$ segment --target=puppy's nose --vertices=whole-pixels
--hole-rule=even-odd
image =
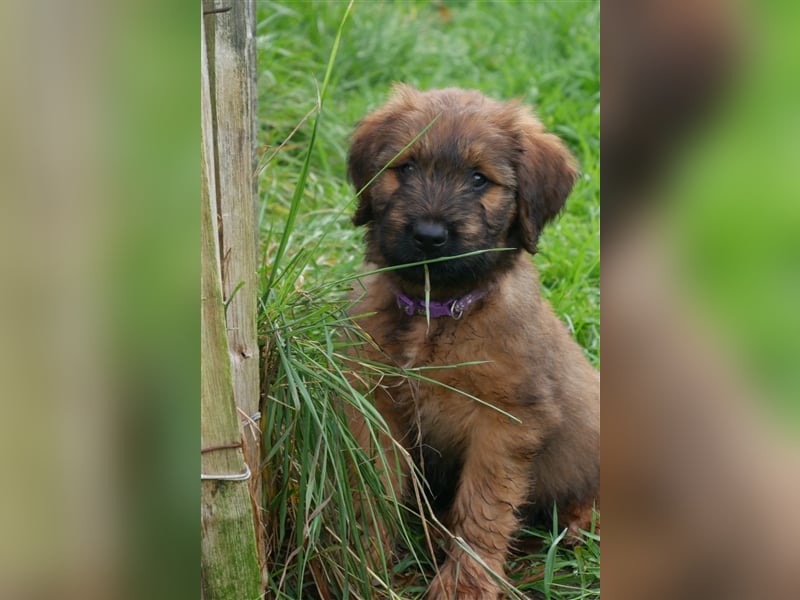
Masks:
[[[420,220],[415,223],[413,229],[413,235],[415,242],[420,249],[426,250],[430,250],[441,247],[446,243],[448,235],[445,225],[436,221]]]

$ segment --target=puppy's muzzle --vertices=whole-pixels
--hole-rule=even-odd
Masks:
[[[414,223],[412,232],[414,241],[418,249],[424,252],[430,252],[440,248],[446,244],[448,237],[447,227],[441,222],[430,220],[419,220]]]

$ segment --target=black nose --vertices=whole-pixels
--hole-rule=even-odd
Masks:
[[[446,243],[448,235],[446,227],[441,223],[434,221],[422,220],[415,223],[413,229],[413,236],[416,243],[419,248],[425,250],[430,250],[441,247]]]

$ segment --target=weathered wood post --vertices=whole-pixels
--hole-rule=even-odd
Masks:
[[[201,402],[202,420],[201,562],[204,598],[246,600],[260,597],[262,587],[259,522],[253,506],[259,506],[259,442],[258,415],[259,389],[256,314],[257,291],[254,162],[254,29],[255,6],[252,0],[238,0],[220,5],[204,0],[201,39],[202,167],[202,314]]]

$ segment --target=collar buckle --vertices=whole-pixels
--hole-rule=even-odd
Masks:
[[[461,299],[454,299],[449,306],[450,316],[455,320],[460,320],[463,315],[464,311],[466,307],[462,305]]]

